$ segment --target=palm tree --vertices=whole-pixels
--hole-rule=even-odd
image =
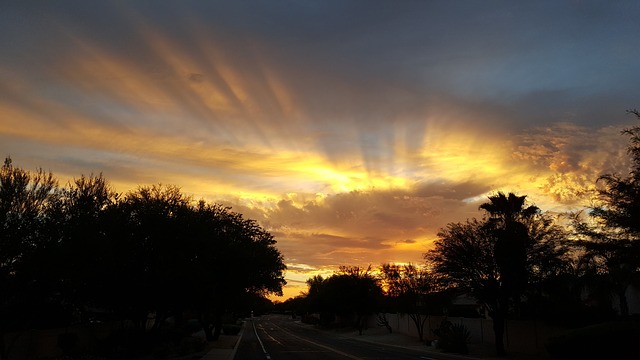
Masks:
[[[506,195],[500,191],[479,207],[487,212],[481,222],[475,219],[462,223],[450,223],[439,232],[434,248],[424,256],[440,284],[448,288],[456,288],[467,291],[483,304],[493,321],[497,355],[504,355],[504,332],[510,301],[515,300],[516,305],[525,290],[537,290],[529,285],[540,283],[546,278],[562,272],[565,266],[564,255],[566,251],[564,229],[554,224],[551,218],[543,213],[535,206],[527,205],[526,196]]]
[[[494,255],[496,263],[499,269],[502,286],[507,292],[507,296],[517,297],[522,290],[527,281],[527,249],[531,244],[532,239],[529,235],[528,224],[540,212],[539,208],[533,205],[526,205],[526,196],[520,196],[510,193],[506,196],[501,191],[495,195],[489,197],[489,202],[480,205],[480,209],[485,210],[489,216],[487,224],[495,235]]]
[[[538,207],[531,205],[526,206],[526,196],[520,196],[510,193],[506,196],[501,191],[495,195],[489,197],[489,202],[481,204],[479,208],[488,212],[489,218],[486,224],[495,236],[494,251],[494,259],[499,272],[500,287],[496,307],[492,315],[496,337],[496,350],[498,355],[502,355],[504,351],[503,337],[504,331],[504,322],[507,316],[509,299],[514,299],[517,305],[528,281],[527,250],[532,240],[529,234],[527,224],[540,211]]]
[[[535,215],[539,213],[540,209],[533,205],[525,206],[526,200],[526,195],[520,197],[510,192],[507,197],[503,192],[499,192],[495,195],[488,197],[489,202],[481,204],[479,208],[486,211],[490,216],[491,221],[498,223],[506,227],[506,225],[516,222],[525,221],[531,218]]]

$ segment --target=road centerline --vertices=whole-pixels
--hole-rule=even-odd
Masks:
[[[282,331],[295,338],[309,343],[321,348],[325,349],[338,354],[349,358],[355,360],[366,360],[364,359],[347,353],[331,347],[323,344],[318,343],[302,337],[296,335],[275,324],[272,324]]]

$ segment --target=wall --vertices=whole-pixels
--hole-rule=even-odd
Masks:
[[[545,352],[544,346],[546,341],[549,337],[557,335],[563,331],[563,329],[546,325],[538,321],[525,321],[507,320],[505,327],[505,335],[504,337],[505,347],[508,352],[512,352],[530,354],[540,354]],[[433,340],[435,337],[433,330],[437,329],[445,318],[452,323],[461,323],[468,329],[471,334],[470,343],[474,344],[491,345],[495,344],[495,338],[493,330],[493,321],[489,319],[434,316],[429,316],[425,323],[424,336],[425,340]],[[394,332],[409,335],[417,338],[417,331],[413,322],[409,316],[405,314],[399,314],[387,313],[386,317]],[[376,326],[375,317],[369,326]]]

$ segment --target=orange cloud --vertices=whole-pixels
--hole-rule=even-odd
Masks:
[[[526,195],[544,210],[561,210],[582,204],[600,173],[626,170],[626,153],[617,126],[588,127],[566,122],[543,125],[534,128],[501,126],[509,122],[500,104],[472,104],[453,95],[427,93],[423,85],[391,76],[368,76],[358,68],[345,66],[350,71],[336,71],[322,57],[300,54],[295,59],[286,47],[261,36],[225,35],[195,19],[182,28],[182,36],[124,5],[119,5],[124,19],[130,21],[133,52],[115,51],[111,43],[60,25],[49,30],[65,42],[64,52],[54,52],[42,66],[45,70],[35,75],[3,70],[0,88],[0,149],[19,159],[22,155],[31,162],[20,166],[50,168],[64,180],[90,171],[101,172],[122,192],[157,182],[176,184],[193,197],[223,202],[259,222],[275,235],[289,265],[287,276],[294,291],[306,288],[304,281],[313,274],[328,274],[339,265],[377,265],[383,262],[419,262],[441,226],[481,215],[477,208],[493,190],[513,191]],[[26,154],[12,154],[18,149]]]

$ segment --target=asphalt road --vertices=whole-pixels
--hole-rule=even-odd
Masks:
[[[296,322],[289,317],[280,315],[266,315],[248,322],[245,326],[243,335],[234,360],[313,360],[317,359],[328,360],[343,360],[347,359],[358,360],[392,359],[403,360],[423,360],[436,359],[424,353],[424,352],[362,341],[327,331],[320,331],[313,328]]]

